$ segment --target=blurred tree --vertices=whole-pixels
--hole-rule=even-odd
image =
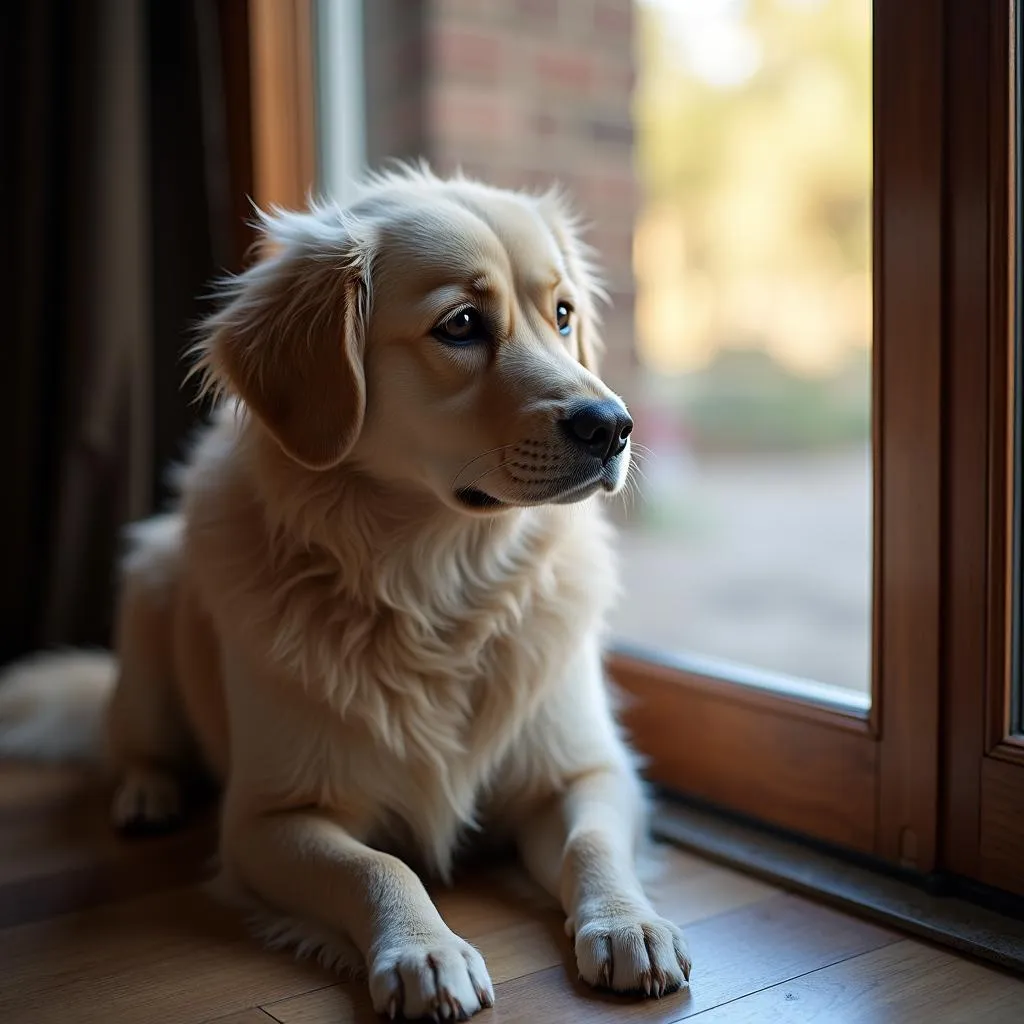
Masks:
[[[870,342],[872,106],[870,0],[647,0],[639,6],[640,74],[636,100],[638,165],[645,201],[637,233],[638,317],[642,358],[659,371],[686,370],[705,365],[724,347],[765,350],[794,373],[832,375]]]

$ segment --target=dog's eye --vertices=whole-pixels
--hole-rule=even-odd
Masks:
[[[448,344],[459,345],[466,345],[485,340],[487,336],[487,330],[482,316],[475,308],[467,307],[457,311],[436,327],[433,332],[434,336],[439,340]]]
[[[559,332],[562,336],[567,336],[571,333],[572,327],[572,320],[573,308],[568,302],[559,302],[556,308],[556,321]]]

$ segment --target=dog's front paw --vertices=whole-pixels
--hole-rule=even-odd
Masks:
[[[483,1008],[494,1004],[494,990],[482,957],[474,948],[452,932],[438,936],[392,944],[374,952],[369,969],[369,983],[374,1009],[393,1018],[399,1015],[409,1019],[428,1018],[447,1020],[465,1020]]]
[[[648,909],[625,909],[617,907],[613,909],[581,914],[575,928],[575,950],[580,977],[592,986],[623,992],[659,997],[677,990],[690,979],[691,962],[686,942],[679,928]]]

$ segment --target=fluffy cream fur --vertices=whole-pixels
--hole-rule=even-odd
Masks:
[[[636,877],[633,855],[645,821],[641,786],[616,725],[601,666],[602,623],[616,592],[612,546],[597,492],[618,490],[628,474],[629,449],[602,463],[567,441],[563,420],[580,401],[618,402],[596,375],[595,278],[576,226],[558,197],[515,194],[418,170],[375,179],[353,208],[265,215],[266,257],[230,285],[198,348],[198,368],[222,405],[179,474],[180,506],[134,529],[125,565],[117,647],[118,674],[107,717],[110,761],[119,781],[113,813],[118,825],[162,825],[181,812],[178,779],[200,765],[224,786],[221,851],[225,880],[263,908],[265,933],[308,949],[336,936],[353,944],[366,962],[374,1005],[382,1012],[460,1017],[491,1003],[494,992],[479,954],[446,928],[403,856],[446,878],[461,844],[474,836],[517,844],[528,870],[565,907],[582,975],[591,983],[656,995],[682,984],[690,965],[679,930],[653,912]],[[69,750],[74,721],[31,732],[47,702],[25,702],[25,670],[0,693],[0,750],[23,752],[29,734],[37,750]],[[38,694],[79,692],[74,676],[95,696],[97,665],[65,661],[32,668],[48,676]],[[459,347],[437,339],[437,324],[471,306],[487,324],[486,341]],[[572,310],[568,337],[554,317],[559,302]]]

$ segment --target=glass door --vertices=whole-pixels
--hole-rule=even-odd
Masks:
[[[676,792],[923,872],[938,865],[943,629],[944,120],[945,28],[941,10],[927,0],[891,4],[857,0],[643,0],[639,5],[639,69],[635,116],[643,202],[636,229],[637,351],[632,392],[641,460],[634,495],[623,513],[622,559],[628,594],[617,616],[612,675],[631,695],[627,725],[649,758],[653,780]]]

